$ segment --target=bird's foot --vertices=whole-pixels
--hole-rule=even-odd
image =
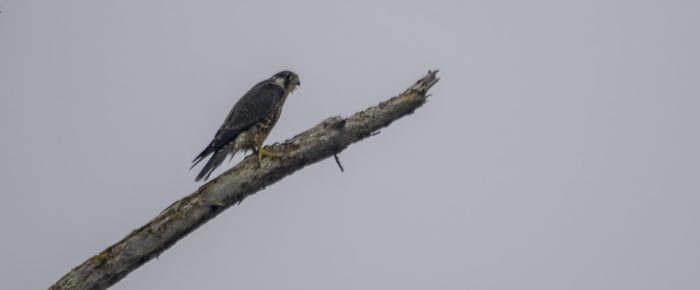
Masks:
[[[263,148],[261,147],[256,150],[258,155],[258,163],[260,163],[262,159],[262,157],[267,157],[280,158],[284,155],[280,152],[276,152],[269,149]]]

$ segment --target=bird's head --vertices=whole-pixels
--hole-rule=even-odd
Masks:
[[[272,78],[275,82],[290,92],[294,91],[300,84],[299,76],[295,73],[290,71],[283,71],[274,75]]]

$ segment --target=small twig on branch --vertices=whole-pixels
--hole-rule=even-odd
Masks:
[[[335,161],[342,173],[343,171],[344,173],[344,169],[340,161],[338,156],[336,155],[338,154],[333,154]]]
[[[174,203],[145,225],[135,230],[118,242],[73,269],[49,289],[104,289],[112,285],[140,266],[159,255],[185,236],[231,206],[240,203],[244,198],[257,192],[306,166],[340,153],[351,144],[371,136],[380,129],[389,125],[394,121],[412,112],[425,103],[427,91],[439,80],[436,75],[438,71],[429,71],[428,74],[398,96],[389,99],[376,106],[370,107],[347,118],[333,117],[283,143],[270,146],[272,150],[284,153],[282,158],[265,158],[259,165],[255,156],[249,156],[231,169],[202,186],[195,192]]]

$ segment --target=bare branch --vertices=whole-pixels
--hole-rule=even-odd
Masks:
[[[119,281],[132,271],[160,254],[179,240],[231,206],[241,202],[246,197],[257,192],[304,167],[339,153],[352,144],[372,135],[380,129],[387,126],[396,120],[412,112],[425,103],[427,91],[439,80],[436,75],[438,71],[429,71],[427,75],[400,95],[389,99],[376,106],[370,107],[347,118],[331,117],[314,127],[281,144],[272,145],[269,149],[283,153],[283,158],[264,158],[260,165],[254,156],[249,156],[234,167],[201,187],[197,191],[174,203],[145,225],[129,234],[125,238],[89,259],[69,272],[49,289],[105,289]]]

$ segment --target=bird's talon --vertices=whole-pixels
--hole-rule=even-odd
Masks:
[[[261,148],[260,147],[257,151],[258,155],[258,162],[260,163],[263,157],[279,158],[283,156],[282,155],[280,152],[276,152],[269,149]]]

